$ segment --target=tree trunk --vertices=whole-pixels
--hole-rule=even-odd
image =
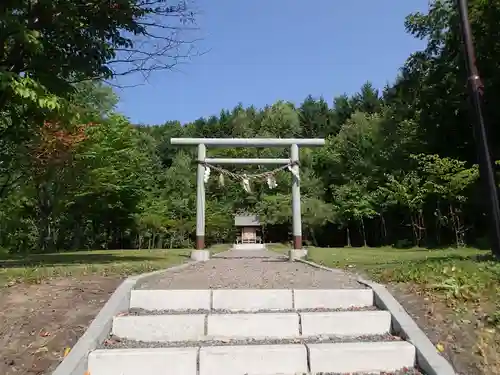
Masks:
[[[38,227],[38,241],[39,251],[46,253],[51,247],[50,242],[52,242],[51,218],[53,209],[52,203],[50,197],[50,193],[47,188],[46,184],[42,183],[38,184],[37,191],[37,203],[39,212]]]
[[[367,247],[367,242],[366,238],[365,227],[363,218],[361,218],[361,226],[363,238],[364,247]]]
[[[417,220],[419,239],[419,244],[423,243],[422,242],[422,239],[424,239],[424,243],[426,243],[426,236],[425,219],[422,210],[419,210],[417,218],[418,222]]]
[[[435,212],[436,220],[436,236],[437,244],[440,245],[441,243],[441,217],[442,217],[440,209],[440,204],[438,200],[437,205],[437,207]]]
[[[452,224],[452,226],[454,231],[457,249],[464,246],[464,234],[462,221],[460,216],[458,212],[454,208],[452,204],[451,205],[450,203],[449,208]]]
[[[313,227],[310,228],[311,237],[313,241],[314,246],[317,247],[318,245],[318,244],[315,234]]]
[[[157,235],[155,230],[154,229],[152,233],[151,248],[154,249],[156,247],[157,243],[156,244],[157,239]]]
[[[418,235],[415,218],[413,214],[411,214],[411,225],[414,238],[415,244],[417,246],[419,246],[419,240]]]
[[[347,241],[347,247],[351,247],[351,240],[349,226],[346,227]]]
[[[387,237],[387,229],[385,220],[384,215],[383,213],[380,214],[382,229],[384,245],[386,243]]]

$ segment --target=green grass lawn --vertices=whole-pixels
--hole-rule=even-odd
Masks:
[[[500,328],[500,263],[492,258],[489,251],[480,250],[472,248],[420,249],[422,248],[400,249],[390,247],[370,248],[323,248],[309,247],[307,259],[328,267],[345,269],[383,283],[401,283],[417,287],[422,291],[427,292],[446,301],[447,304],[459,308],[469,304],[488,306],[489,321]],[[276,244],[269,246],[270,250],[281,252],[285,252],[290,248],[284,245]]]
[[[116,276],[125,277],[130,275],[148,272],[162,269],[189,261],[190,249],[172,249],[170,250],[100,250],[56,253],[52,254],[36,254],[20,256],[16,255],[0,254],[0,287],[10,283],[38,283],[45,279],[61,277],[76,277],[96,274],[104,276]],[[228,249],[227,245],[218,245],[211,248],[211,252],[220,252]]]
[[[313,248],[309,249],[308,259],[329,267],[346,269],[363,274],[377,281],[399,283],[412,283],[417,284],[426,289],[440,290],[449,298],[468,300],[496,297],[500,275],[500,263],[492,259],[489,252],[471,248],[430,249],[397,249],[389,247],[375,248]]]
[[[448,298],[463,300],[492,299],[496,300],[496,296],[499,291],[500,271],[500,263],[492,259],[489,251],[480,250],[472,248],[420,249],[422,248],[400,249],[390,247],[370,248],[323,248],[309,247],[307,259],[319,264],[334,268],[340,268],[364,275],[376,281],[387,283],[413,283],[425,289],[442,291]],[[285,252],[290,248],[284,245],[275,244],[268,246],[271,251]]]

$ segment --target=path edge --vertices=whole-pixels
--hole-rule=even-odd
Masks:
[[[357,276],[357,281],[362,284],[372,289],[374,293],[374,302],[377,307],[389,311],[392,317],[392,328],[394,332],[414,345],[417,353],[417,364],[426,375],[457,375],[457,374],[448,360],[439,354],[434,346],[427,336],[418,326],[408,313],[403,307],[387,289],[384,285]],[[313,267],[336,273],[344,272],[338,269],[334,269],[303,259],[296,259],[295,261],[303,263]]]
[[[108,336],[111,331],[113,319],[116,315],[129,309],[131,292],[138,282],[163,273],[184,269],[201,261],[191,261],[185,263],[160,270],[128,277],[119,285],[99,312],[84,333],[76,343],[69,353],[55,369],[51,375],[84,375],[87,370],[87,362],[89,353],[98,347]]]

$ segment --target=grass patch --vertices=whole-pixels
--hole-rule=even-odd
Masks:
[[[101,250],[55,253],[51,254],[33,254],[24,256],[3,254],[0,258],[0,287],[6,285],[12,285],[16,283],[39,283],[47,279],[63,277],[73,277],[93,275],[126,277],[130,275],[143,273],[163,269],[175,265],[184,263],[190,260],[190,249],[172,249],[166,250]],[[217,245],[210,249],[214,254],[228,249],[228,245]]]
[[[442,292],[444,296],[452,300],[474,301],[476,300],[496,298],[498,283],[500,279],[500,263],[492,259],[487,251],[469,248],[457,249],[438,249],[434,250],[422,249],[396,249],[388,247],[383,248],[344,248],[340,249],[310,248],[308,258],[317,263],[331,267],[348,269],[362,273],[379,282],[392,283],[412,283],[420,286],[425,289]]]

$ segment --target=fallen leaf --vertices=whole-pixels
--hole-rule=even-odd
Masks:
[[[68,355],[71,350],[72,349],[68,347],[66,348],[65,348],[63,356],[66,357]]]
[[[443,344],[439,343],[436,346],[436,350],[437,348],[438,352],[442,353],[440,352],[444,352],[445,348],[444,348]]]
[[[50,332],[44,331],[42,333],[41,331],[39,335],[42,337],[47,337],[51,335]]]

